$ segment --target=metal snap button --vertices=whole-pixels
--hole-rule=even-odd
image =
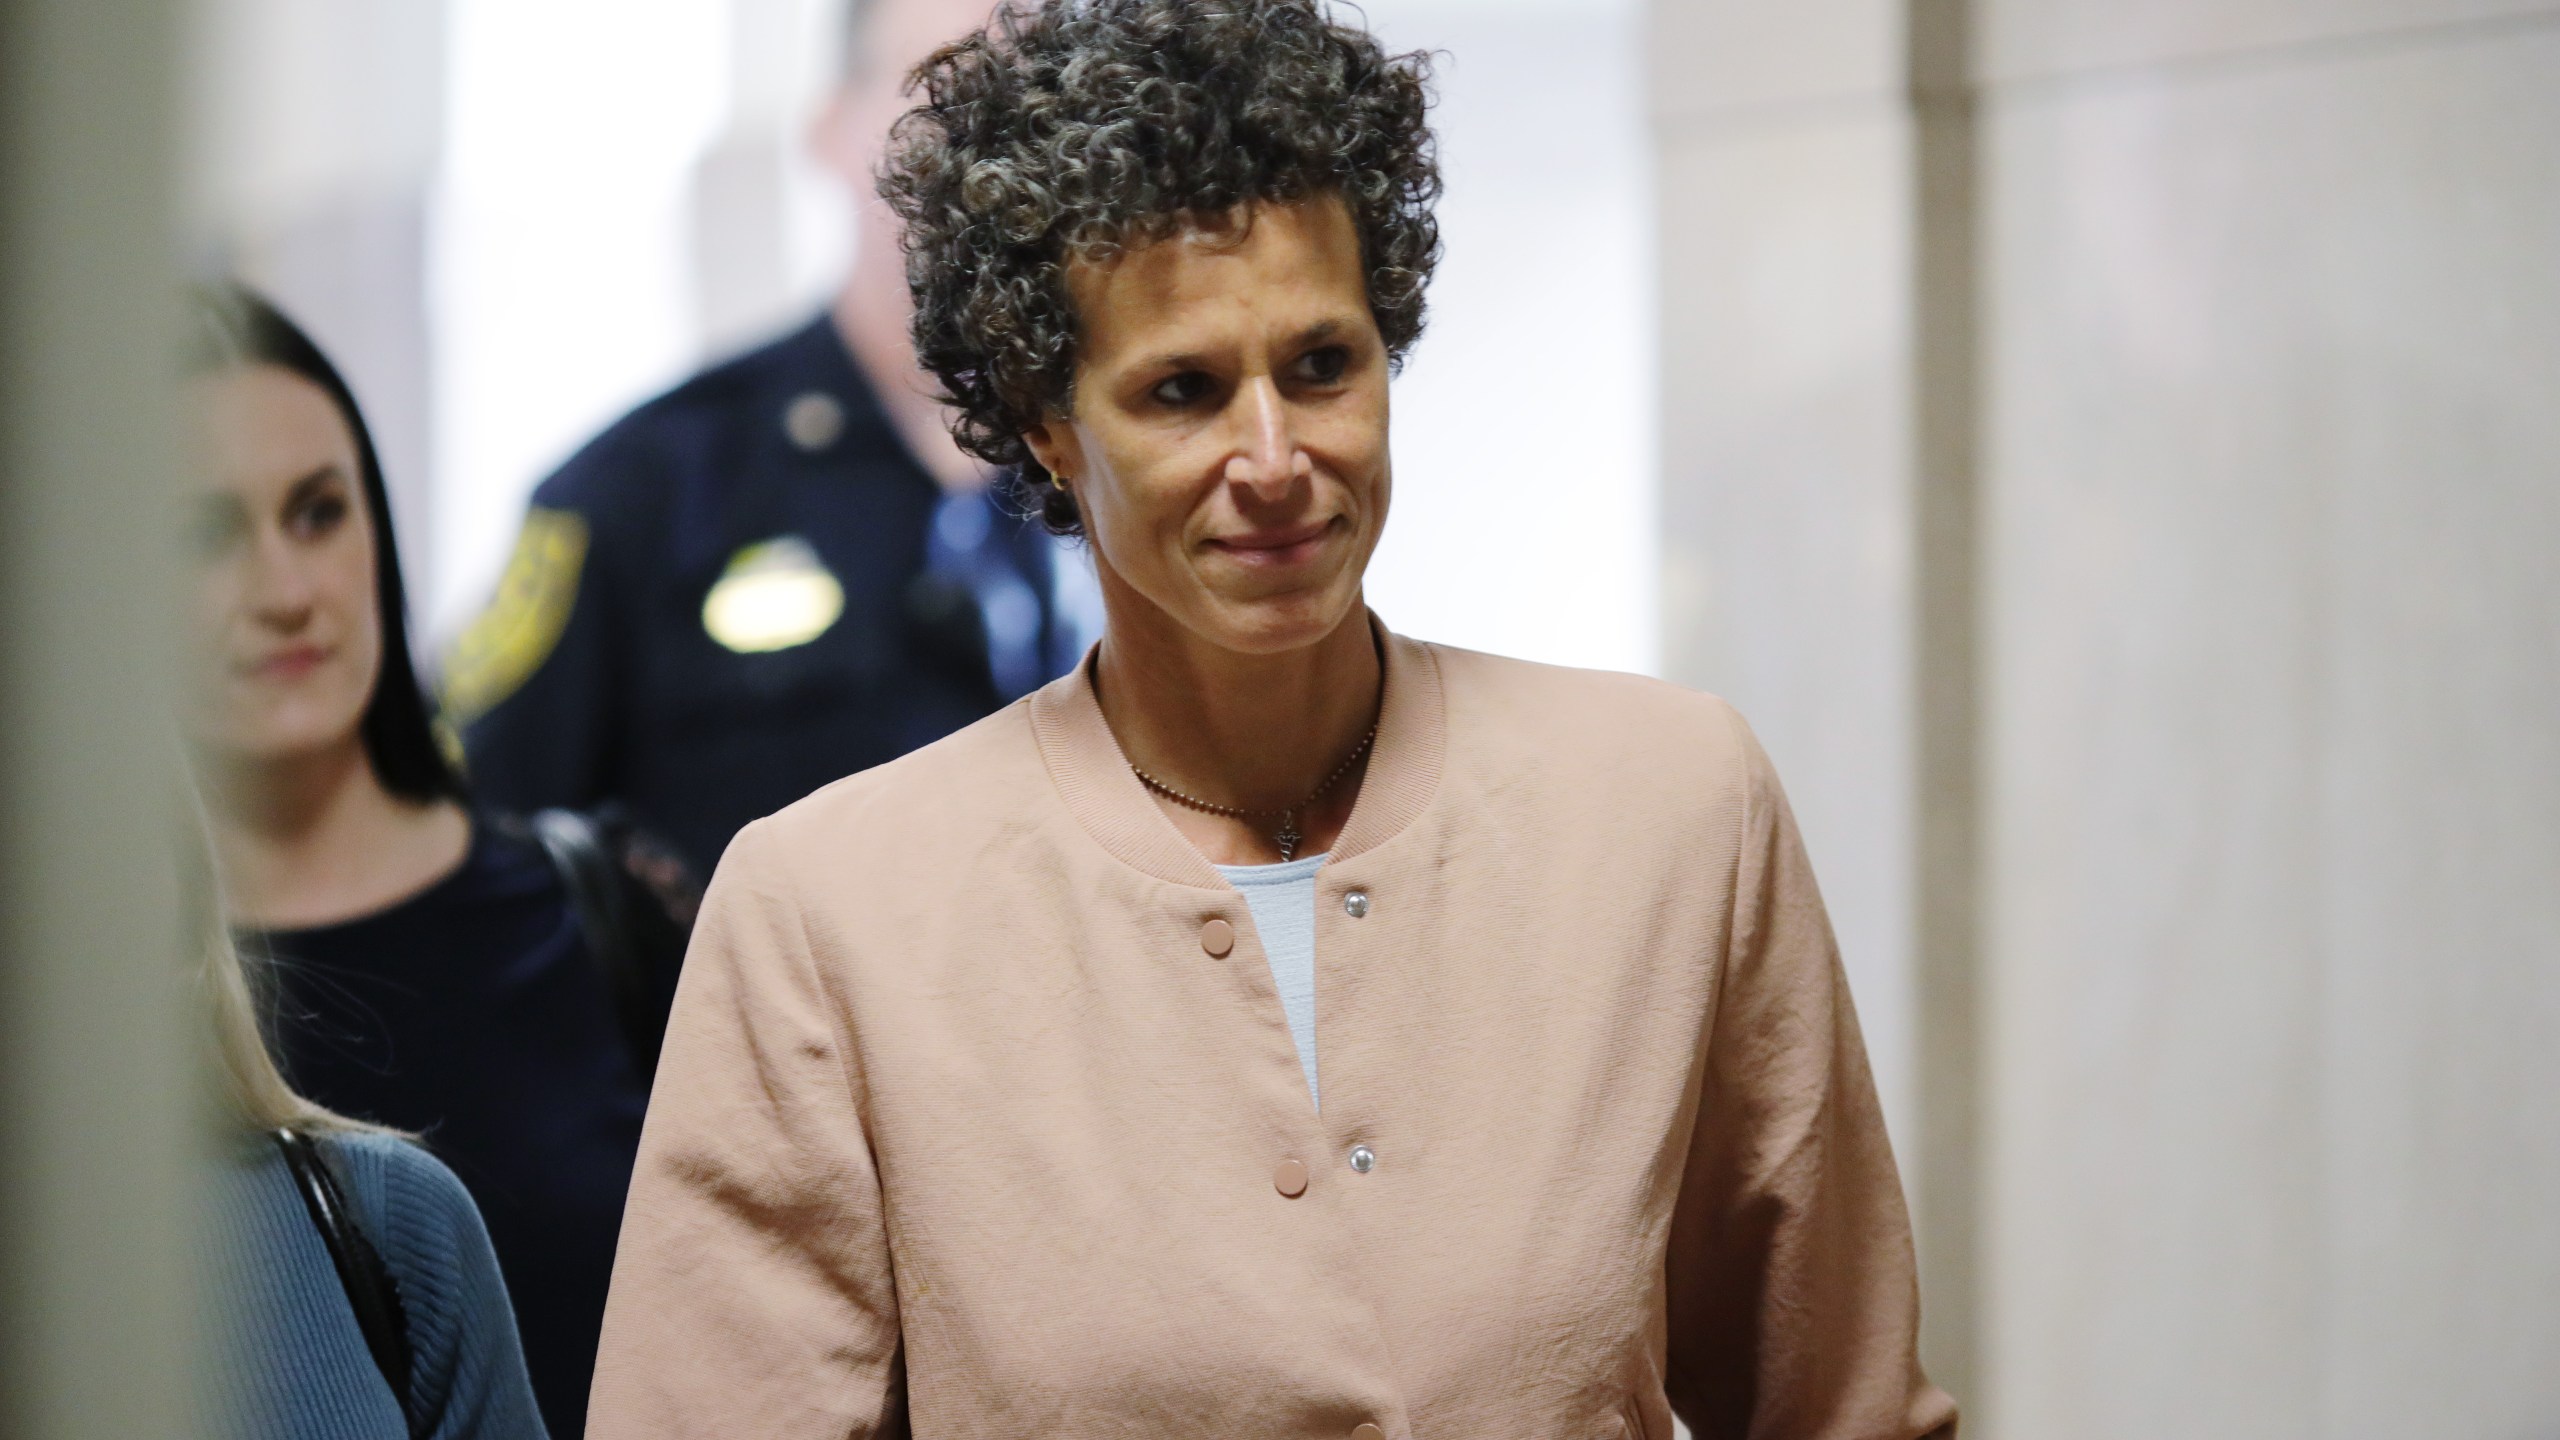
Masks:
[[[1345,893],[1343,900],[1343,908],[1348,915],[1355,919],[1364,917],[1370,910],[1370,897],[1365,890],[1354,889]]]
[[[1374,1169],[1376,1162],[1375,1152],[1366,1144],[1354,1146],[1349,1153],[1347,1162],[1355,1173],[1366,1174]]]

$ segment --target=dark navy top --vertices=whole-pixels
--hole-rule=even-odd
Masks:
[[[986,493],[947,494],[904,446],[828,316],[701,374],[615,423],[539,487],[499,596],[448,657],[444,688],[448,715],[461,727],[475,791],[498,808],[520,812],[618,802],[706,877],[735,831],[828,783],[944,736],[1073,667],[1096,626],[1083,560]],[[831,585],[841,610],[822,608]]]
[[[580,1436],[623,1204],[632,1172],[647,1095],[555,869],[536,846],[475,820],[472,845],[458,869],[416,896],[370,916],[324,927],[243,937],[277,958],[278,1055],[296,1089],[336,1111],[418,1134],[462,1179],[477,1200],[514,1297],[532,1384],[553,1434]],[[672,976],[662,978],[660,1003],[672,1001]]]
[[[506,1290],[480,1217],[452,1173],[417,1147],[387,1136],[319,1133],[313,1140],[338,1180],[356,1223],[382,1257],[400,1294],[411,1353],[411,1413],[405,1417],[371,1353],[328,1251],[280,1151],[263,1136],[248,1136],[218,1163],[212,1193],[215,1224],[210,1235],[227,1301],[212,1308],[215,1365],[210,1380],[222,1421],[215,1434],[261,1440],[543,1440],[545,1430],[529,1387]]]

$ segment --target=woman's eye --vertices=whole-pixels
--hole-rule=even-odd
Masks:
[[[302,503],[288,517],[288,523],[293,532],[310,539],[330,534],[345,521],[349,512],[348,499],[340,493],[314,497]]]
[[[1315,384],[1331,384],[1340,380],[1347,370],[1351,353],[1346,346],[1327,346],[1311,352],[1301,358],[1298,365],[1302,378]]]
[[[1176,407],[1187,407],[1207,397],[1212,387],[1211,378],[1203,372],[1189,371],[1170,377],[1156,385],[1150,392],[1151,398],[1160,404]]]

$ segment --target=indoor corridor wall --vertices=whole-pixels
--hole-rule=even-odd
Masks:
[[[2456,0],[1877,3],[1660,0],[1654,18],[1663,287],[1666,672],[1730,694],[1759,725],[1798,799],[1878,1051],[1922,1246],[1930,1360],[1968,1405],[1967,1434],[2005,1439],[2541,1435],[2560,1413],[2560,785],[2560,229],[2560,6]]]

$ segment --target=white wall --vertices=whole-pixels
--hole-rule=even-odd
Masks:
[[[1390,47],[1439,51],[1437,129],[1448,190],[1440,212],[1447,254],[1432,290],[1430,328],[1393,390],[1396,487],[1393,516],[1370,575],[1371,603],[1398,629],[1440,641],[1561,663],[1649,672],[1657,670],[1652,199],[1645,144],[1638,9],[1626,0],[1383,0],[1367,13]]]

